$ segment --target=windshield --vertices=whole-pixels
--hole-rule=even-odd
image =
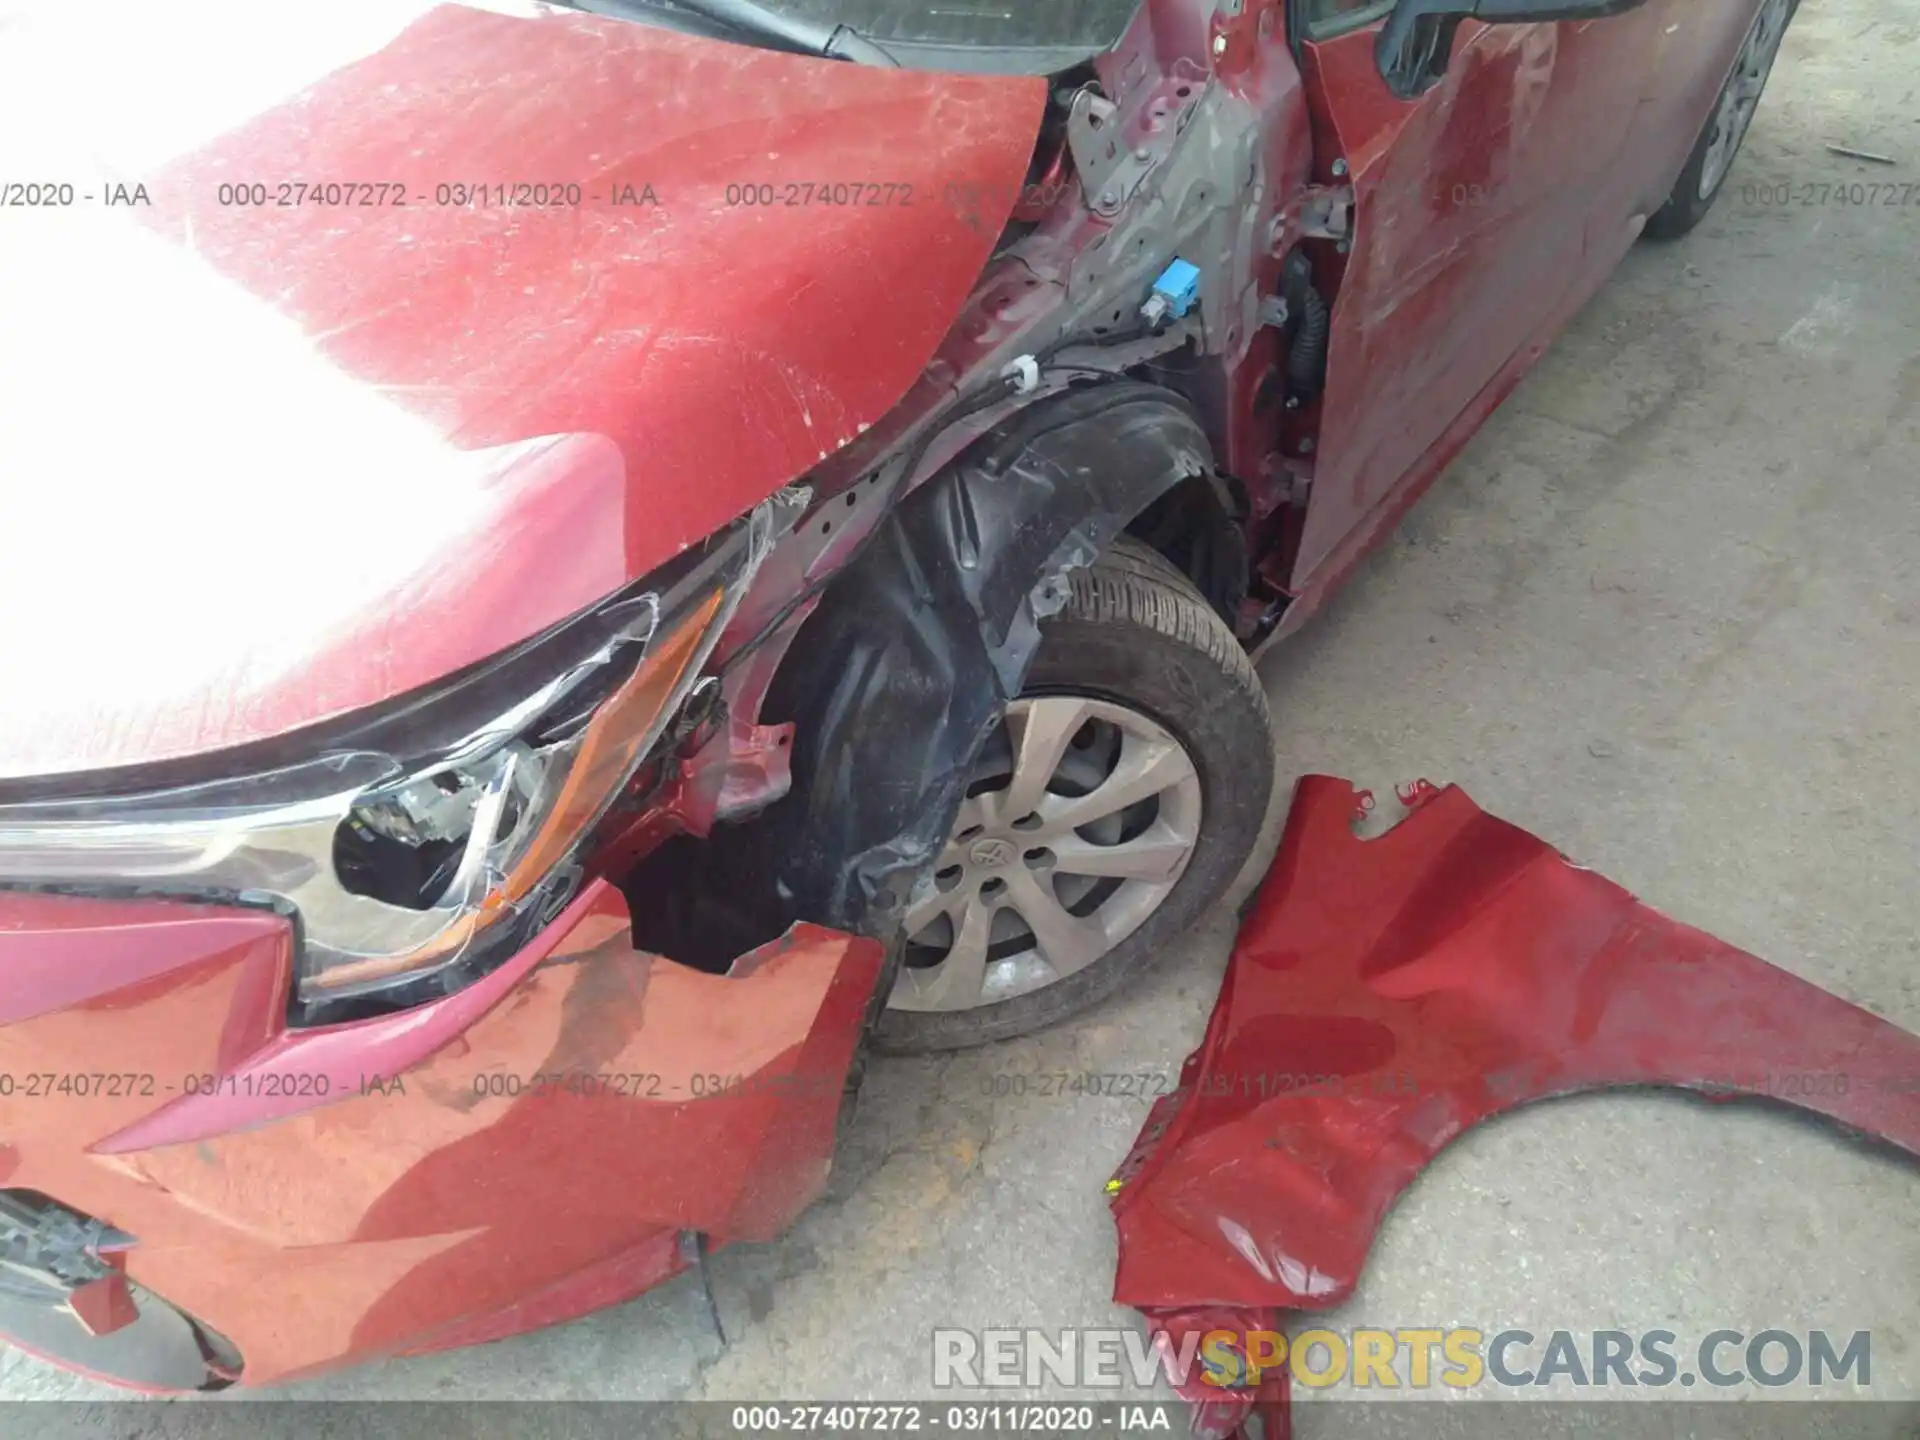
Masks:
[[[883,57],[836,46],[837,55],[923,69],[1004,73],[1050,74],[1076,66],[1112,48],[1124,34],[1142,0],[937,0],[932,4],[910,0],[663,0],[569,0],[577,7],[757,42],[780,38],[793,48],[817,50],[805,37],[852,33],[885,53]],[[741,11],[760,11],[758,19]]]
[[[1004,52],[1004,58],[1048,62],[1021,65],[1023,69],[1054,71],[1082,62],[1111,48],[1121,38],[1141,0],[935,0],[929,4],[908,0],[763,0],[769,9],[815,22],[845,25],[909,64],[967,69],[968,52]],[[973,57],[991,61],[991,54]]]

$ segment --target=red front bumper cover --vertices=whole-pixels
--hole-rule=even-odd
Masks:
[[[877,943],[803,924],[711,975],[633,948],[624,899],[595,881],[535,942],[474,986],[427,1006],[359,1022],[294,1032],[284,1026],[293,949],[290,923],[271,913],[204,905],[19,893],[0,895],[0,1188],[107,1221],[134,1242],[67,1259],[106,1272],[68,1303],[9,1327],[23,1346],[124,1383],[166,1390],[229,1377],[232,1355],[178,1318],[183,1311],[237,1350],[248,1384],[282,1380],[366,1358],[472,1344],[567,1319],[631,1296],[682,1268],[693,1236],[756,1240],[777,1234],[824,1185],[848,1071],[882,959]]]

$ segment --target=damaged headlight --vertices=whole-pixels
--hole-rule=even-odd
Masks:
[[[278,905],[297,914],[301,943],[298,999],[310,1008],[344,997],[399,990],[410,1000],[448,991],[509,953],[571,897],[579,882],[578,850],[634,775],[688,694],[749,580],[799,505],[785,493],[655,575],[527,644],[381,710],[231,756],[223,778],[78,797],[68,776],[64,794],[0,804],[0,884],[222,897]],[[239,756],[300,744],[303,759],[240,764]]]

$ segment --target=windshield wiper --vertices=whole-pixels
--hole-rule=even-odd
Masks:
[[[899,64],[893,56],[846,25],[807,20],[777,12],[754,0],[570,0],[571,7],[589,12],[642,20],[669,19],[677,14],[698,17],[769,46],[791,52],[888,67]]]

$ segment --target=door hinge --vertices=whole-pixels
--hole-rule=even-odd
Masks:
[[[1118,211],[1150,169],[1155,155],[1147,146],[1131,147],[1125,143],[1118,106],[1087,85],[1073,95],[1066,122],[1066,141],[1089,206],[1098,214],[1111,215]]]
[[[1352,232],[1354,192],[1350,185],[1304,187],[1275,220],[1271,232],[1271,249],[1275,254],[1283,253],[1301,239],[1319,239],[1348,240]]]

